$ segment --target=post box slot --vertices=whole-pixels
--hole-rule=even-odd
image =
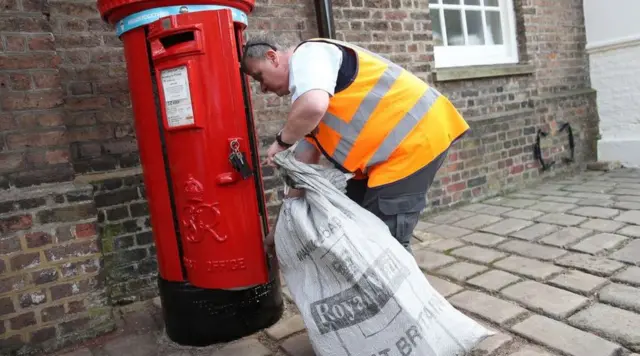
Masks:
[[[165,49],[168,49],[172,47],[177,45],[195,40],[195,35],[193,31],[186,32],[182,32],[173,34],[160,38],[159,40]]]

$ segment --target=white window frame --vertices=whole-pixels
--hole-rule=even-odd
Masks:
[[[440,9],[440,24],[445,28],[441,34],[444,45],[434,45],[435,68],[440,68],[503,64],[512,64],[518,62],[518,50],[516,34],[515,16],[513,0],[498,0],[499,7],[484,6],[486,0],[480,0],[480,5],[464,5],[465,0],[460,0],[459,5],[443,4],[443,0],[437,0],[437,3],[429,3],[429,9]],[[486,19],[485,12],[485,8],[499,9],[501,21],[503,45],[468,45],[468,36],[466,16],[466,10],[481,10],[484,27],[485,43],[487,43],[488,29],[486,25]],[[466,45],[447,46],[446,27],[444,16],[444,9],[462,10],[462,28]]]

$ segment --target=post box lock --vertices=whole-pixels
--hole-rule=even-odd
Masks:
[[[246,156],[244,152],[240,151],[240,143],[239,139],[230,139],[230,146],[231,152],[229,156],[229,160],[233,168],[241,175],[243,179],[247,179],[252,176],[253,173],[248,163]]]

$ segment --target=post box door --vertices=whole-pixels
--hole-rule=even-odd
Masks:
[[[268,277],[265,252],[263,247],[264,229],[264,211],[260,205],[262,194],[257,183],[259,164],[255,159],[253,130],[249,129],[243,94],[232,14],[228,9],[181,14],[160,19],[150,25],[148,37],[158,89],[158,99],[164,127],[166,149],[183,249],[182,260],[186,267],[189,281],[198,287],[232,289],[267,283]],[[233,155],[246,165],[244,171],[233,164]]]

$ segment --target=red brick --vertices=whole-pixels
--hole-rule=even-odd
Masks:
[[[101,36],[97,34],[87,34],[67,33],[65,34],[57,34],[55,39],[56,47],[60,49],[81,48],[97,47],[102,45]]]
[[[29,213],[24,215],[20,215],[8,217],[0,218],[0,232],[1,234],[12,232],[29,229],[32,225],[32,217]]]
[[[34,92],[24,93],[5,93],[1,100],[2,108],[5,110],[18,110],[41,109],[50,109],[59,106],[63,103],[61,91],[51,90]]]
[[[47,10],[46,8],[48,3],[46,1],[42,0],[22,0],[22,3],[24,11],[33,12],[38,12],[42,13]]]
[[[512,166],[510,169],[510,174],[518,174],[523,172],[524,170],[524,166],[523,164],[519,164],[519,165]]]
[[[11,237],[0,240],[0,255],[7,255],[14,252],[19,251],[21,250],[20,239],[16,236],[12,236],[14,237]]]
[[[27,90],[31,88],[31,78],[32,77],[27,74],[19,73],[14,73],[10,75],[11,85],[12,89],[15,90],[22,91]]]
[[[2,9],[2,11],[8,11],[6,12],[13,11],[18,11],[19,9],[17,0],[0,0],[0,9]]]
[[[68,303],[68,310],[69,310],[68,314],[72,314],[79,313],[87,310],[86,309],[83,299],[78,301],[73,301]]]
[[[465,189],[466,187],[466,182],[458,182],[460,183],[455,183],[450,185],[446,187],[447,192],[452,193],[461,191]]]
[[[25,45],[26,41],[24,36],[16,35],[7,35],[9,36],[5,36],[6,44],[6,51],[11,52],[24,52],[25,50]]]
[[[92,94],[93,89],[92,87],[92,83],[90,82],[71,82],[73,83],[68,83],[68,88],[69,92],[73,95],[83,95]]]
[[[31,332],[30,343],[37,344],[43,343],[49,340],[55,339],[57,335],[56,327],[50,326]]]
[[[31,253],[23,253],[19,255],[12,257],[10,260],[12,270],[16,271],[25,269],[26,268],[31,268],[35,267],[39,265],[41,261],[40,254],[39,252],[33,252]]]
[[[43,232],[36,232],[30,233],[25,235],[26,244],[28,248],[35,248],[50,244],[54,241],[52,237],[49,233]]]
[[[36,89],[43,89],[60,88],[61,84],[61,80],[58,72],[37,72],[33,74],[33,78],[35,85]]]
[[[4,112],[0,112],[0,131],[6,131],[16,129],[18,126],[12,114],[10,113]]]
[[[76,237],[81,238],[83,238],[92,237],[96,235],[96,228],[95,223],[88,223],[86,224],[79,224],[75,226],[75,233]]]
[[[29,312],[17,316],[9,320],[11,329],[14,330],[19,330],[36,324],[35,313],[33,312]]]
[[[66,19],[66,20],[62,22],[61,29],[65,32],[84,32],[90,29],[86,20],[75,18],[71,18],[73,19]]]
[[[15,16],[10,17],[3,17],[0,23],[0,32],[51,32],[51,25],[44,16],[35,17]]]
[[[124,52],[122,48],[96,48],[91,51],[91,63],[124,63]]]
[[[10,314],[15,312],[15,308],[12,300],[10,296],[5,296],[7,297],[0,298],[0,316],[2,316]]]
[[[0,173],[13,172],[25,168],[26,160],[24,153],[19,152],[17,153],[0,153]]]
[[[95,4],[91,2],[86,2],[66,1],[62,0],[51,4],[51,15],[57,15],[88,19],[95,18],[100,17],[95,8]]]
[[[57,146],[66,144],[66,131],[62,129],[57,129],[48,131],[19,133],[8,135],[6,139],[8,147],[11,149],[19,149],[29,147],[34,147]]]
[[[84,97],[80,98],[76,97],[70,97],[65,99],[65,108],[72,110],[101,110],[109,107],[109,102],[108,98],[104,97]]]
[[[60,57],[54,53],[49,53],[43,52],[41,53],[29,53],[28,55],[22,54],[0,55],[0,70],[11,70],[34,69],[57,68],[61,61]]]
[[[33,272],[31,274],[32,279],[36,285],[40,285],[45,284],[56,281],[58,278],[58,273],[56,269],[54,268],[47,268],[49,269],[44,269],[39,271]]]
[[[52,34],[48,34],[46,35],[35,35],[30,37],[28,44],[28,49],[32,51],[55,51],[55,44],[54,39]]]

